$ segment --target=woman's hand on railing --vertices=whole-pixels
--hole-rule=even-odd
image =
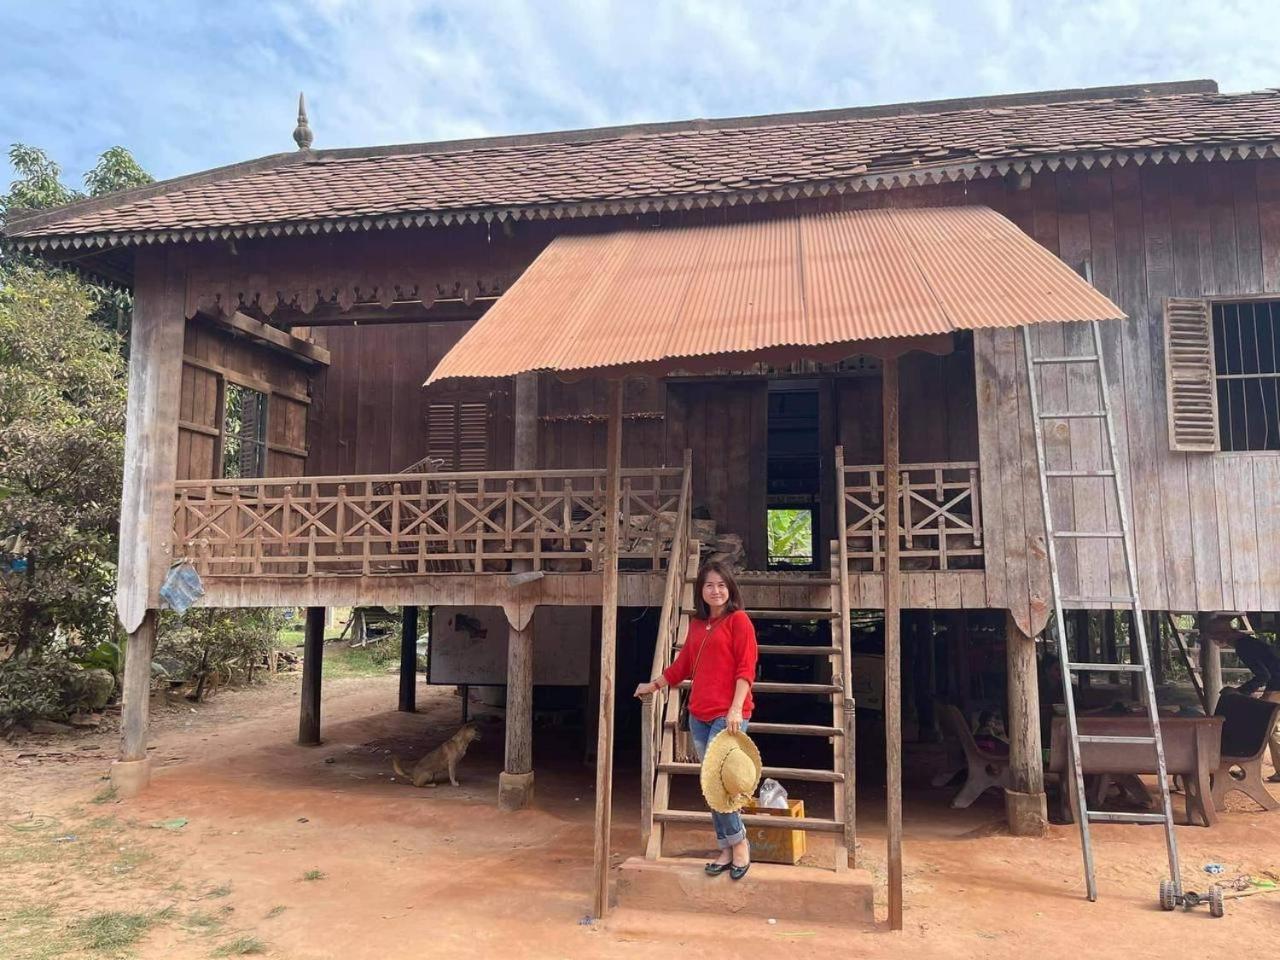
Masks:
[[[661,689],[657,683],[651,682],[642,682],[635,688],[634,697],[641,699],[648,698]]]

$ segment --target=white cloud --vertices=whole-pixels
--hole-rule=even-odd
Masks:
[[[791,0],[596,2],[589,0],[270,0],[226,0],[218,5],[141,0],[128,4],[65,0],[0,6],[0,147],[19,140],[47,147],[76,179],[102,149],[123,142],[154,174],[167,176],[290,149],[296,91],[306,90],[317,146],[365,145],[706,116],[727,116],[1020,91],[1213,76],[1229,91],[1279,85],[1280,75],[1267,40],[1280,25],[1275,5],[1239,0],[1112,0],[1084,3],[1061,0],[973,0],[969,3],[913,0]]]

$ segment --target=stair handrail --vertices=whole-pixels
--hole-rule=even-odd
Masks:
[[[650,678],[657,676],[671,664],[673,647],[679,641],[678,632],[683,619],[680,607],[690,547],[691,511],[692,452],[684,450],[681,488],[668,558],[661,613],[656,638]],[[642,699],[641,746],[641,809],[642,844],[647,847],[653,824],[653,794],[657,771],[657,761],[663,731],[664,695],[660,693]]]

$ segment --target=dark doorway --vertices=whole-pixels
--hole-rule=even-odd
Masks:
[[[819,548],[823,518],[821,514],[821,482],[822,456],[820,422],[820,385],[812,380],[770,382],[768,396],[766,501],[768,536],[768,570],[815,570],[822,566]]]

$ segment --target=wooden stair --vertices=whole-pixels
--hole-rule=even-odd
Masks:
[[[832,670],[830,683],[760,681],[751,688],[757,704],[748,730],[753,737],[788,736],[823,737],[833,744],[832,763],[829,768],[764,767],[763,776],[780,780],[831,784],[833,791],[833,818],[804,817],[785,820],[786,828],[839,835],[833,868],[840,873],[852,867],[855,848],[853,750],[854,703],[845,690],[847,647],[842,585],[837,577],[795,577],[745,574],[737,579],[748,602],[752,587],[798,586],[822,589],[826,604],[784,609],[748,603],[747,612],[754,622],[830,623],[831,644],[759,644],[760,657],[792,656],[827,660]],[[652,762],[653,779],[652,802],[644,804],[645,858],[651,861],[662,859],[665,828],[670,825],[712,824],[708,811],[675,809],[670,806],[672,778],[698,776],[700,764],[677,759],[677,724],[679,696],[667,695],[660,722],[661,738]],[[831,725],[768,722],[769,704],[777,696],[826,696],[831,701]],[[655,651],[655,664],[669,664],[680,650],[692,614],[698,553],[690,550],[678,608],[670,612],[672,619],[678,614],[678,626],[664,638],[670,647],[665,651]],[[747,827],[779,827],[779,819],[771,815],[742,815]],[[766,742],[761,751],[767,762],[770,752]],[[841,559],[833,548],[833,570]],[[691,684],[687,680],[677,686],[687,691]]]

